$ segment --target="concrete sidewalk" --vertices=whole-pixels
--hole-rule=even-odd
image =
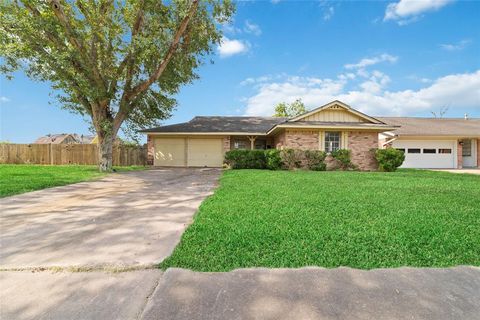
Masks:
[[[53,273],[49,271],[37,272],[30,272],[26,271],[16,272],[8,271],[0,273],[0,320],[28,320],[32,319],[79,320],[101,319],[108,320],[133,320],[138,318],[145,306],[149,297],[157,286],[162,273],[160,270],[145,270],[141,271],[115,273],[95,272],[63,272]]]
[[[241,269],[226,273],[202,273],[179,269],[170,269],[166,271],[142,315],[143,320],[162,319],[190,320],[211,319],[247,320],[252,319],[272,320],[307,319],[311,320],[370,319],[385,319],[478,320],[480,316],[480,268],[472,267],[458,267],[442,269],[415,268],[381,269],[366,271],[347,268],[328,269],[316,268],[288,269]]]

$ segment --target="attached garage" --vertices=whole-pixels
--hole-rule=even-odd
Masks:
[[[222,138],[194,138],[190,137],[174,138],[159,137],[154,139],[154,166],[199,167],[221,167],[223,163],[223,142]]]
[[[397,140],[393,142],[392,146],[405,152],[405,160],[401,168],[457,168],[456,158],[457,160],[456,140]]]

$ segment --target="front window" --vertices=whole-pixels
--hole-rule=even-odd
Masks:
[[[234,143],[234,149],[247,149],[247,141],[243,140],[235,140]]]
[[[339,150],[341,146],[340,144],[341,138],[341,133],[339,132],[325,132],[325,150],[328,154],[329,153]]]
[[[470,157],[472,153],[472,147],[471,140],[463,140],[462,155],[464,157]]]

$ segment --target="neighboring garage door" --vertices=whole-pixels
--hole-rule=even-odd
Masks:
[[[185,166],[185,138],[156,138],[154,146],[154,166]]]
[[[221,167],[223,163],[223,148],[222,139],[214,138],[208,138],[204,139],[196,138],[189,138],[188,141],[188,166],[203,167]]]
[[[154,145],[155,150],[154,165],[157,166],[180,166],[203,167],[221,167],[223,163],[223,140],[220,138],[156,138]]]
[[[393,142],[393,147],[401,150],[405,152],[405,160],[401,168],[455,168],[456,166],[455,160],[456,154],[456,141],[430,140],[413,140],[407,141],[397,140]]]

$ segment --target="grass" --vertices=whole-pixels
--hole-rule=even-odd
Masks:
[[[237,170],[225,172],[221,179],[220,188],[201,205],[192,225],[185,232],[180,243],[171,256],[161,263],[160,268],[179,267],[200,271],[227,271],[238,268],[259,267],[293,268],[307,266],[335,267],[344,266],[364,269],[405,266],[424,267],[442,267],[458,265],[480,265],[480,176],[427,171],[403,170],[393,173],[279,171]]]
[[[57,166],[35,165],[12,165],[2,164],[0,167],[0,197],[3,197],[41,189],[85,181],[101,177],[106,173],[99,173],[97,166],[81,166],[73,165]],[[137,166],[129,167],[114,167],[118,171],[127,171],[143,169],[145,167]]]

